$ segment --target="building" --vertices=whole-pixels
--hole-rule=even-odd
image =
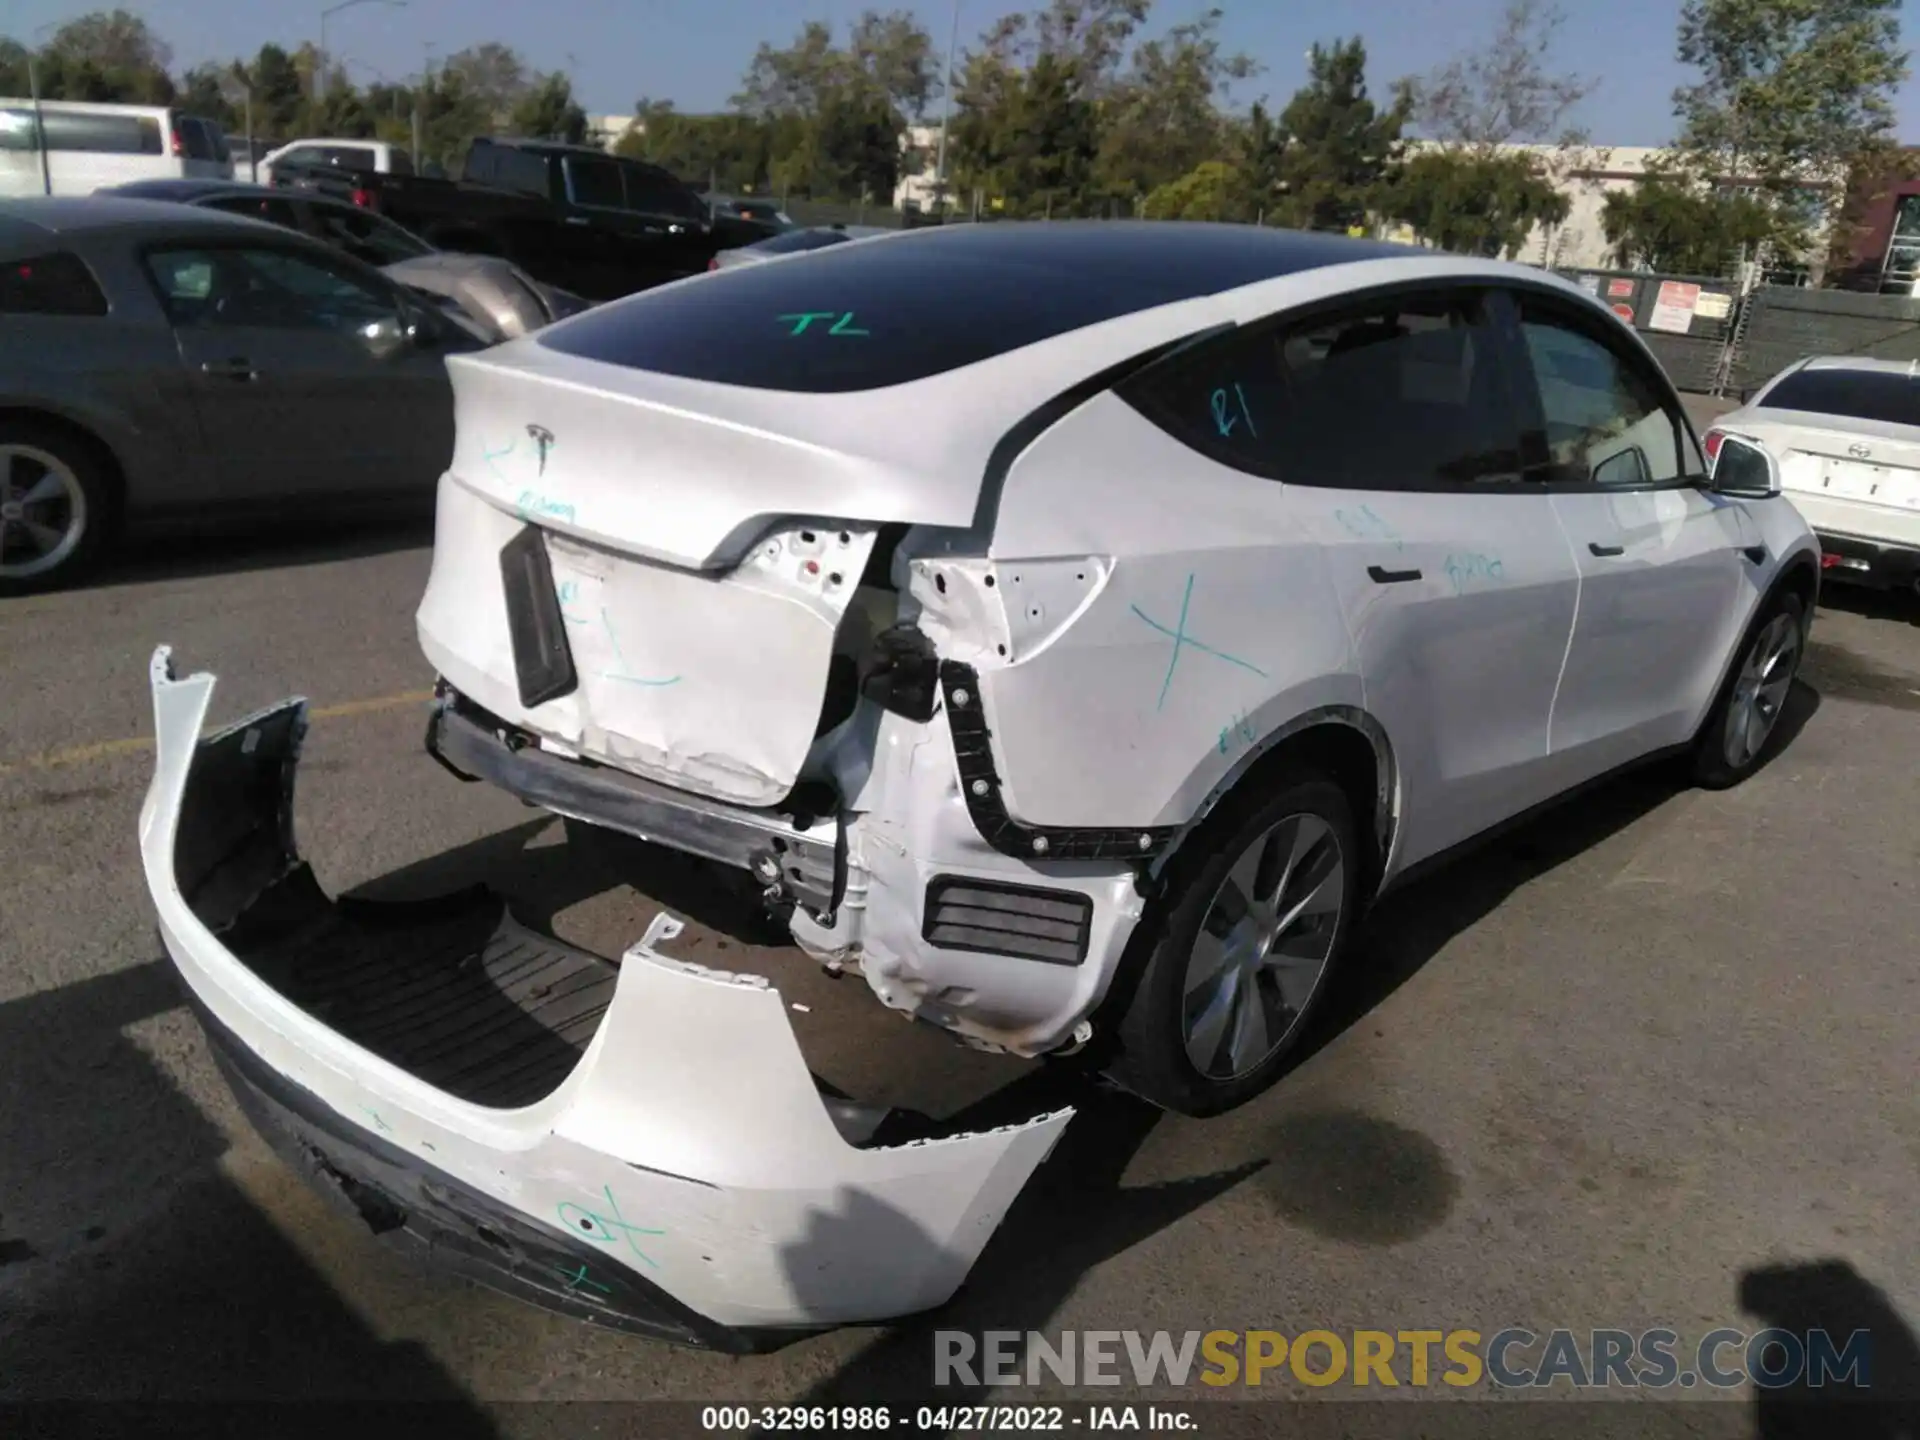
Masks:
[[[644,131],[644,124],[631,113],[622,115],[588,116],[587,143],[597,145],[611,152],[629,131]]]
[[[1905,148],[1885,171],[1857,173],[1850,187],[1847,208],[1847,226],[1838,282],[1846,288],[1873,292],[1912,295],[1920,278],[1920,147]]]

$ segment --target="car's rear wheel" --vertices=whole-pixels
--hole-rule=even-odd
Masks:
[[[77,578],[100,556],[108,530],[113,492],[106,466],[91,445],[59,429],[22,422],[0,426],[0,594],[56,588]]]
[[[1233,1109],[1265,1091],[1278,1079],[1326,991],[1356,915],[1362,860],[1349,801],[1340,786],[1318,772],[1302,770],[1284,776],[1263,796],[1218,814],[1193,841],[1197,858],[1145,918],[1133,942],[1151,949],[1118,1028],[1118,1050],[1107,1066],[1111,1079],[1147,1100],[1178,1113],[1203,1117]]]
[[[1806,618],[1803,604],[1796,594],[1781,590],[1764,605],[1744,637],[1740,655],[1696,741],[1693,762],[1694,780],[1707,789],[1722,789],[1739,783],[1759,768],[1772,741],[1805,652]]]

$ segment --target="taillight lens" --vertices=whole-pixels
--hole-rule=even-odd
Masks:
[[[373,195],[369,190],[357,188],[351,192],[351,202],[356,206],[362,208],[373,208]]]
[[[707,267],[708,271],[717,271],[721,268],[717,257],[711,258]]]
[[[171,154],[176,158],[184,155],[185,150],[182,138],[178,130],[174,129],[170,132]]]
[[[1706,458],[1710,462],[1715,460],[1724,438],[1724,432],[1711,428],[1705,435],[1702,442]]]

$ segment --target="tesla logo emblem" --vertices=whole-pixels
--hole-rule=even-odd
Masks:
[[[539,425],[528,424],[525,431],[535,444],[538,455],[538,473],[543,476],[549,453],[555,442],[555,438],[551,431]]]
[[[1848,446],[1848,454],[1853,457],[1861,459],[1868,458],[1872,452],[1870,447],[1862,444],[1855,443]]]

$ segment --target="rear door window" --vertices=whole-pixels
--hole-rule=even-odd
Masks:
[[[1120,393],[1182,442],[1228,465],[1289,483],[1360,489],[1447,489],[1517,481],[1520,442],[1496,338],[1477,291],[1419,293],[1299,321],[1237,330],[1139,376]]]
[[[319,256],[261,247],[224,246],[153,249],[145,260],[171,320],[177,326],[359,332],[368,324],[397,316],[395,296]]]
[[[692,191],[670,176],[652,171],[636,165],[622,166],[625,173],[626,208],[642,213],[678,219],[704,222],[707,218],[706,207]]]
[[[108,312],[108,302],[98,283],[84,262],[69,252],[52,252],[30,258],[0,263],[0,314],[13,315],[105,316]]]
[[[564,161],[571,201],[580,206],[609,209],[626,209],[627,202],[620,165],[611,159],[603,160],[591,158],[568,156]]]
[[[291,200],[275,196],[236,195],[218,198],[208,203],[208,208],[261,220],[294,231],[302,229],[297,212]]]
[[[316,204],[311,209],[313,232],[318,238],[371,265],[382,266],[432,253],[431,247],[398,225],[356,207]]]
[[[1920,380],[1906,371],[1894,372],[1839,368],[1802,369],[1784,378],[1752,403],[1758,406],[1903,425],[1920,426]]]

